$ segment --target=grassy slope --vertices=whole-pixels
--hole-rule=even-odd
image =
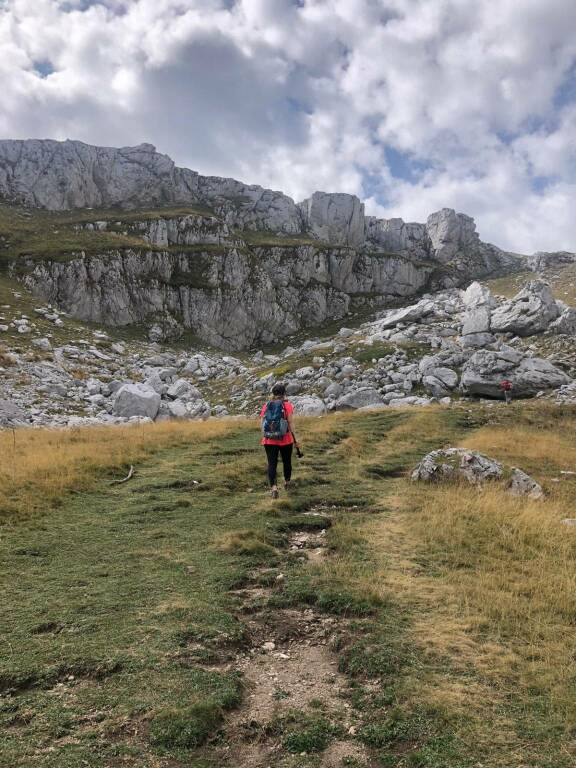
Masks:
[[[575,411],[516,405],[509,409],[343,414],[301,424],[306,450],[292,497],[274,505],[263,495],[263,468],[254,424],[237,422],[30,433],[0,434],[0,504],[4,517],[0,543],[4,601],[1,607],[0,697],[0,766],[220,766],[217,732],[223,712],[239,703],[242,686],[231,669],[217,666],[246,641],[231,591],[256,564],[283,569],[286,587],[272,595],[275,606],[314,604],[319,611],[359,617],[344,628],[338,645],[341,669],[350,676],[349,699],[365,722],[356,736],[369,746],[374,765],[461,768],[468,766],[560,768],[574,764],[573,636],[576,539],[557,521],[576,515],[573,478],[558,471],[576,469]],[[516,502],[497,488],[482,494],[470,489],[412,488],[404,475],[422,453],[449,442],[462,442],[532,471],[550,493],[547,502]],[[328,533],[332,556],[321,564],[296,565],[282,545],[287,528],[302,524],[301,512],[317,504],[328,507],[336,522]],[[316,766],[319,758],[280,754],[277,766]],[[122,475],[130,462],[137,462],[138,476],[126,485],[108,486],[109,477]],[[208,746],[182,750],[176,743],[183,730],[194,743],[213,733]]]
[[[546,270],[541,277],[550,282],[555,298],[564,301],[570,306],[576,306],[576,265],[570,265],[562,268]],[[534,272],[523,272],[518,274],[489,281],[487,282],[493,292],[510,298],[516,294],[527,282],[539,278]]]
[[[81,251],[87,254],[95,254],[128,248],[153,250],[157,249],[139,236],[123,232],[124,225],[139,221],[154,220],[163,217],[184,216],[188,214],[214,216],[213,210],[202,206],[177,206],[129,211],[118,209],[80,209],[71,211],[57,212],[25,208],[0,201],[0,267],[25,257],[33,259],[64,260]],[[325,243],[303,236],[280,236],[264,232],[247,231],[238,233],[248,246],[278,246],[291,249],[300,245],[313,245],[317,247],[329,247]],[[211,245],[194,245],[165,248],[161,249],[176,252],[221,251],[223,246]],[[87,230],[75,231],[75,225],[104,220],[114,223],[107,231]]]

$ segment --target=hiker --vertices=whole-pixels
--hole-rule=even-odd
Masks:
[[[272,498],[278,498],[277,475],[277,469],[279,454],[283,464],[284,486],[287,491],[290,485],[292,469],[292,457],[293,447],[296,446],[297,454],[301,455],[295,435],[293,419],[294,407],[286,398],[286,389],[284,384],[278,383],[272,389],[273,399],[263,406],[261,410],[262,428],[263,436],[261,442],[265,449],[268,463],[268,477]]]
[[[512,393],[513,385],[510,380],[505,379],[500,383],[499,388],[503,391],[506,404],[510,404],[512,401]]]

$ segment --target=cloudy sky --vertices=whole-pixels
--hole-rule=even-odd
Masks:
[[[353,192],[365,200],[368,212],[418,221],[445,205],[475,216],[482,238],[519,252],[576,248],[576,0],[0,0],[0,138],[73,138],[92,143],[119,146],[150,142],[182,164],[207,174],[225,175],[282,190],[299,200],[315,190]]]

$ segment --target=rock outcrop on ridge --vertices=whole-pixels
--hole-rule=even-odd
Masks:
[[[409,253],[416,257],[430,257],[443,264],[453,261],[464,248],[476,254],[481,245],[472,218],[447,209],[432,214],[426,224],[406,224],[400,219],[382,220],[364,215],[364,206],[356,196],[343,193],[316,192],[308,199],[298,204],[285,194],[228,178],[205,176],[185,168],[180,168],[166,155],[158,153],[152,144],[120,148],[98,147],[76,141],[30,140],[0,140],[0,196],[29,206],[58,210],[81,208],[120,208],[129,209],[176,204],[193,204],[207,206],[228,225],[239,228],[260,229],[287,234],[307,233],[333,245],[370,246],[394,253]],[[492,251],[506,255],[498,249],[488,248]]]

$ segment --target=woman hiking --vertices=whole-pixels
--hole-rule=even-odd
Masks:
[[[263,436],[261,442],[265,449],[268,463],[268,477],[272,498],[278,498],[277,475],[278,459],[281,455],[283,466],[284,486],[287,491],[290,485],[292,469],[292,454],[294,445],[300,456],[298,444],[295,436],[293,419],[294,407],[286,398],[286,389],[284,384],[279,383],[273,386],[272,393],[273,399],[263,406],[260,413]]]

